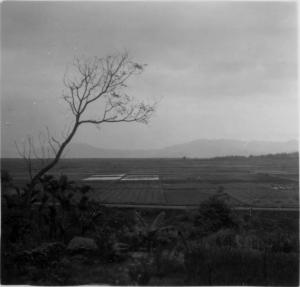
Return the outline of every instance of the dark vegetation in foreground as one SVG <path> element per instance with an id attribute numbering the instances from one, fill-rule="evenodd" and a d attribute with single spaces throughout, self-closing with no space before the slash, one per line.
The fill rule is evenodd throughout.
<path id="1" fill-rule="evenodd" d="M 2 192 L 2 205 L 1 276 L 2 284 L 66 285 L 85 284 L 137 285 L 299 285 L 299 224 L 297 212 L 254 212 L 250 215 L 246 212 L 234 212 L 219 198 L 217 193 L 202 203 L 197 211 L 168 211 L 107 208 L 89 198 L 90 187 L 80 186 L 71 181 L 65 176 L 55 177 L 47 175 L 43 177 L 40 184 L 36 185 L 34 190 L 27 187 L 21 188 L 14 187 L 17 192 L 8 194 Z M 13 187 L 13 180 L 8 172 L 2 171 L 2 190 Z"/>

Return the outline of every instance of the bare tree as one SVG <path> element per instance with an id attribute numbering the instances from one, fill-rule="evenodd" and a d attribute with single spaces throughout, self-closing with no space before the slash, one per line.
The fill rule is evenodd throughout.
<path id="1" fill-rule="evenodd" d="M 34 173 L 34 170 L 40 169 L 47 165 L 56 154 L 57 152 L 57 148 L 56 144 L 58 144 L 57 140 L 52 136 L 50 132 L 48 127 L 46 127 L 44 132 L 39 132 L 38 137 L 35 137 L 31 135 L 27 135 L 26 140 L 25 138 L 20 146 L 15 140 L 15 146 L 18 153 L 20 157 L 24 160 L 29 177 L 30 181 L 32 181 Z"/>
<path id="2" fill-rule="evenodd" d="M 147 123 L 149 119 L 154 111 L 154 104 L 147 104 L 140 100 L 128 96 L 125 92 L 127 82 L 132 76 L 140 74 L 143 70 L 145 65 L 138 64 L 130 60 L 127 53 L 105 57 L 104 59 L 96 57 L 89 59 L 82 59 L 76 58 L 72 66 L 72 70 L 67 73 L 64 78 L 64 84 L 67 90 L 63 94 L 63 99 L 67 104 L 72 114 L 73 120 L 70 129 L 66 133 L 64 139 L 60 141 L 53 137 L 47 132 L 48 143 L 54 155 L 49 162 L 39 169 L 35 175 L 31 175 L 31 184 L 34 186 L 41 178 L 45 174 L 57 164 L 65 149 L 72 139 L 80 127 L 89 124 L 93 124 L 97 126 L 109 123 L 134 122 Z M 89 110 L 97 105 L 97 115 L 93 115 Z M 29 159 L 34 150 L 31 146 L 30 150 Z M 28 145 L 32 146 L 31 138 Z"/>

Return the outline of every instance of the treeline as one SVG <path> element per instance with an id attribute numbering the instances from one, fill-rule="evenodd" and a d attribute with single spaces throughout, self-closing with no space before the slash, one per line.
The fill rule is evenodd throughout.
<path id="1" fill-rule="evenodd" d="M 259 158 L 266 159 L 276 159 L 295 158 L 299 159 L 299 153 L 297 152 L 293 152 L 291 153 L 279 153 L 271 154 L 255 155 L 243 156 L 235 155 L 231 156 L 215 157 L 211 158 L 212 160 L 221 159 L 219 160 L 228 159 L 261 159 Z"/>

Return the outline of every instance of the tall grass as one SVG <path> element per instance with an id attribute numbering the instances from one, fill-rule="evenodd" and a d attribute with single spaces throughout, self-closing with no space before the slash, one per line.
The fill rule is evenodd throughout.
<path id="1" fill-rule="evenodd" d="M 299 261 L 297 253 L 270 253 L 263 251 L 254 250 L 249 248 L 245 249 L 222 247 L 206 247 L 203 245 L 199 245 L 186 255 L 185 259 L 186 271 L 186 280 L 188 285 L 261 285 L 283 286 L 281 285 L 298 286 L 299 282 Z"/>

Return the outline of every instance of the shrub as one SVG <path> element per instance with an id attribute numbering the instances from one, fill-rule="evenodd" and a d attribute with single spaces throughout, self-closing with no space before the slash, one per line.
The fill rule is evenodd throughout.
<path id="1" fill-rule="evenodd" d="M 222 200 L 215 196 L 212 196 L 207 200 L 201 203 L 198 212 L 194 221 L 194 225 L 198 228 L 198 232 L 199 232 L 203 235 L 207 235 L 215 232 L 223 228 L 232 228 L 237 227 L 237 221 L 234 217 L 228 205 Z"/>
<path id="2" fill-rule="evenodd" d="M 263 233 L 262 238 L 264 245 L 264 247 L 270 249 L 270 251 L 275 252 L 283 252 L 287 253 L 292 252 L 299 252 L 299 239 L 296 235 L 292 235 L 288 233 L 286 233 L 279 229 L 280 230 L 275 230 L 272 232 Z"/>
<path id="3" fill-rule="evenodd" d="M 237 233 L 232 229 L 221 229 L 215 233 L 211 234 L 204 238 L 203 237 L 203 242 L 209 246 L 225 247 L 232 248 L 237 247 L 236 237 Z"/>
<path id="4" fill-rule="evenodd" d="M 11 183 L 13 179 L 9 172 L 7 170 L 3 169 L 1 169 L 1 182 L 4 186 L 9 184 Z"/>
<path id="5" fill-rule="evenodd" d="M 147 285 L 149 282 L 154 273 L 153 270 L 153 264 L 151 258 L 147 257 L 145 258 L 141 258 L 138 260 L 134 260 L 134 262 L 133 263 L 129 265 L 128 272 L 129 276 L 131 280 L 134 285 Z"/>
<path id="6" fill-rule="evenodd" d="M 244 248 L 245 249 L 220 247 L 208 247 L 202 244 L 192 246 L 190 251 L 185 254 L 185 264 L 187 284 L 200 285 L 289 285 L 293 285 L 297 286 L 299 282 L 299 259 L 297 253 L 267 253 L 262 251 Z"/>

